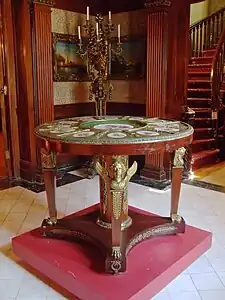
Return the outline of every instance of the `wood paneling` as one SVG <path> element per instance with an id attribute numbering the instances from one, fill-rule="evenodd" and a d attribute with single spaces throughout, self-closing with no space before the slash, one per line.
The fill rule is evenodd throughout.
<path id="1" fill-rule="evenodd" d="M 2 30 L 3 28 L 4 54 L 4 60 L 3 62 L 5 66 L 5 80 L 4 84 L 8 87 L 8 92 L 6 96 L 5 96 L 7 107 L 6 115 L 7 119 L 8 130 L 7 130 L 9 141 L 10 158 L 12 170 L 13 171 L 9 173 L 15 177 L 19 177 L 20 174 L 19 165 L 20 154 L 19 149 L 18 121 L 17 116 L 17 105 L 16 82 L 15 55 L 14 32 L 13 20 L 12 9 L 12 2 L 7 0 L 3 0 L 1 4 L 2 4 L 2 20 L 4 20 Z"/>
<path id="2" fill-rule="evenodd" d="M 147 94 L 146 107 L 147 115 L 153 117 L 163 117 L 180 120 L 183 113 L 183 108 L 186 104 L 187 82 L 187 73 L 189 53 L 189 23 L 190 5 L 187 0 L 172 0 L 170 1 L 161 1 L 162 5 L 158 5 L 158 1 L 152 1 L 148 11 L 147 38 Z M 146 156 L 146 166 L 142 172 L 144 176 L 151 177 L 155 179 L 164 179 L 166 175 L 164 168 L 165 159 L 163 153 Z"/>
<path id="3" fill-rule="evenodd" d="M 51 6 L 43 3 L 34 2 L 34 38 L 35 56 L 35 67 L 36 73 L 35 88 L 36 100 L 35 98 L 36 106 L 36 125 L 53 120 L 54 118 L 54 110 L 53 87 L 52 60 L 52 46 L 51 23 Z"/>
<path id="4" fill-rule="evenodd" d="M 55 119 L 59 119 L 64 118 L 88 115 L 93 115 L 95 114 L 94 103 L 92 102 L 88 102 L 84 103 L 79 103 L 63 105 L 57 105 L 54 107 L 55 113 Z M 114 102 L 108 102 L 107 105 L 107 114 L 110 115 L 123 115 L 144 116 L 145 114 L 145 105 L 143 104 L 128 103 Z"/>
<path id="5" fill-rule="evenodd" d="M 17 83 L 17 111 L 19 131 L 20 147 L 20 158 L 28 163 L 31 167 L 35 167 L 36 163 L 36 146 L 34 134 L 33 134 L 35 125 L 34 124 L 34 101 L 33 78 L 32 52 L 31 35 L 31 27 L 30 10 L 30 6 L 27 0 L 13 0 L 14 16 L 14 26 L 16 41 L 16 55 L 17 77 L 16 75 Z"/>

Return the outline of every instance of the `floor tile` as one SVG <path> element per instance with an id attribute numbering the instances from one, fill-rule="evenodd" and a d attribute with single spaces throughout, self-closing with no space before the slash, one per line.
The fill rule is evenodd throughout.
<path id="1" fill-rule="evenodd" d="M 206 273 L 196 274 L 192 274 L 191 277 L 198 291 L 199 290 L 225 290 L 225 288 L 221 281 L 215 272 L 211 273 Z"/>
<path id="2" fill-rule="evenodd" d="M 201 297 L 202 300 L 224 300 L 225 298 L 225 291 L 200 291 L 199 293 Z"/>
<path id="3" fill-rule="evenodd" d="M 187 223 L 213 232 L 213 242 L 212 247 L 206 254 L 201 257 L 157 295 L 151 300 L 216 300 L 225 299 L 225 240 L 224 236 L 225 226 L 225 207 L 224 194 L 189 185 L 183 184 L 181 193 L 180 212 L 186 219 Z M 37 194 L 20 187 L 14 187 L 0 192 L 0 292 L 1 290 L 0 300 L 8 299 L 25 300 L 31 299 L 41 300 L 72 299 L 63 291 L 52 284 L 35 276 L 24 268 L 19 259 L 15 257 L 10 246 L 11 238 L 20 232 L 24 232 L 39 226 L 45 216 L 48 216 L 45 191 Z M 99 202 L 99 179 L 97 175 L 93 180 L 86 179 L 57 188 L 56 200 L 60 218 L 65 214 L 69 214 Z M 152 189 L 131 183 L 130 182 L 128 191 L 130 204 L 149 211 L 166 216 L 169 214 L 170 202 L 170 190 L 163 193 L 158 193 Z M 6 288 L 10 285 L 13 288 Z"/>
<path id="4" fill-rule="evenodd" d="M 189 274 L 201 273 L 205 273 L 214 272 L 214 270 L 211 265 L 209 261 L 205 255 L 202 256 L 190 266 L 187 270 Z"/>
<path id="5" fill-rule="evenodd" d="M 183 276 L 183 274 L 179 276 L 170 283 L 167 288 L 170 294 L 172 294 L 176 292 L 195 292 L 196 290 L 196 288 L 192 280 L 190 275 L 184 274 Z"/>
<path id="6" fill-rule="evenodd" d="M 196 291 L 194 292 L 176 292 L 170 293 L 170 299 L 173 300 L 201 300 L 201 298 L 198 292 Z"/>

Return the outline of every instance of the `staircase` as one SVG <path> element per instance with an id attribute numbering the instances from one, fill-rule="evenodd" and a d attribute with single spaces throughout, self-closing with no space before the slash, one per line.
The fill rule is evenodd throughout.
<path id="1" fill-rule="evenodd" d="M 188 107 L 192 109 L 195 113 L 194 120 L 194 134 L 192 148 L 192 170 L 195 170 L 203 166 L 217 162 L 220 158 L 220 138 L 221 134 L 224 130 L 224 119 L 222 119 L 224 108 L 223 100 L 225 93 L 225 78 L 224 74 L 225 58 L 225 8 L 220 11 L 205 19 L 193 25 L 190 30 L 192 45 L 191 51 L 192 55 L 188 69 L 188 86 L 187 101 Z"/>

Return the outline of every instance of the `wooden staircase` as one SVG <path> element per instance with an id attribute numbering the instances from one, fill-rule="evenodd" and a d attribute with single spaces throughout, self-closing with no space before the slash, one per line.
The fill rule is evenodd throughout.
<path id="1" fill-rule="evenodd" d="M 225 52 L 222 46 L 225 40 L 225 22 L 223 22 L 225 14 L 225 8 L 204 20 L 200 21 L 191 27 L 190 34 L 192 43 L 192 47 L 191 51 L 192 55 L 188 68 L 188 82 L 187 105 L 195 112 L 194 119 L 194 134 L 192 148 L 192 171 L 208 164 L 212 164 L 218 161 L 220 157 L 220 145 L 218 137 L 219 133 L 223 131 L 224 124 L 224 120 L 219 120 L 222 110 L 224 110 L 224 106 L 221 99 L 223 99 L 225 94 L 225 75 L 223 79 L 224 84 L 220 84 L 222 79 L 218 80 L 214 77 L 224 75 L 222 68 L 218 74 L 214 71 L 218 69 L 218 66 L 225 66 L 225 56 L 219 61 L 222 52 L 223 56 Z M 218 20 L 220 20 L 220 28 L 218 25 Z M 218 91 L 220 96 L 218 98 Z"/>
<path id="2" fill-rule="evenodd" d="M 211 89 L 211 72 L 213 57 L 215 53 L 215 49 L 203 51 L 203 57 L 193 57 L 191 60 L 191 64 L 189 64 L 188 75 L 188 96 L 187 103 L 189 107 L 195 111 L 194 126 L 195 127 L 194 138 L 192 148 L 192 170 L 202 167 L 204 165 L 216 162 L 219 156 L 220 149 L 218 148 L 218 144 L 215 135 L 216 122 L 213 119 L 213 110 L 211 107 L 211 98 L 212 94 Z"/>

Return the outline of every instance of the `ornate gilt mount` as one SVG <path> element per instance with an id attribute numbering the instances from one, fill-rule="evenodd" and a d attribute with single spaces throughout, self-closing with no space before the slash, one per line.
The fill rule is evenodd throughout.
<path id="1" fill-rule="evenodd" d="M 127 188 L 129 182 L 132 176 L 136 173 L 137 169 L 137 162 L 134 162 L 132 166 L 128 169 L 124 160 L 124 156 L 112 156 L 112 165 L 108 170 L 101 165 L 99 161 L 96 162 L 96 171 L 102 178 L 106 183 L 110 185 L 110 191 L 111 195 L 113 212 L 113 216 L 115 220 L 119 220 L 121 215 L 122 209 L 124 209 L 124 200 L 126 201 L 125 196 L 125 192 Z"/>
<path id="2" fill-rule="evenodd" d="M 118 273 L 121 269 L 122 268 L 121 257 L 122 257 L 121 250 L 119 246 L 113 246 L 112 249 L 112 255 L 111 266 L 111 270 L 115 273 L 113 274 L 118 274 Z"/>
<path id="3" fill-rule="evenodd" d="M 52 6 L 56 3 L 52 0 L 34 0 L 33 3 L 42 4 L 49 5 L 47 6 Z"/>
<path id="4" fill-rule="evenodd" d="M 172 3 L 172 1 L 166 0 L 156 0 L 154 1 L 148 0 L 144 2 L 144 6 L 147 8 L 151 8 L 164 7 L 170 7 Z"/>
<path id="5" fill-rule="evenodd" d="M 174 224 L 174 222 L 181 223 L 182 221 L 182 217 L 180 215 L 176 214 L 171 214 L 171 219 Z"/>
<path id="6" fill-rule="evenodd" d="M 50 152 L 45 149 L 42 149 L 41 151 L 41 155 L 42 169 L 55 169 L 56 167 L 56 160 L 57 154 L 54 152 L 50 151 Z"/>
<path id="7" fill-rule="evenodd" d="M 175 153 L 173 162 L 173 166 L 176 168 L 183 168 L 184 162 L 184 157 L 186 149 L 183 147 L 180 148 L 175 151 Z"/>

